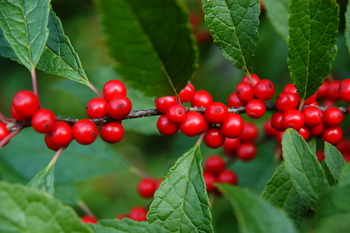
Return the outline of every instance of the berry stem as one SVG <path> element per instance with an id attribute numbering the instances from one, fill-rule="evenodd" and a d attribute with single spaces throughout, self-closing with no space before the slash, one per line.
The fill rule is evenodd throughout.
<path id="1" fill-rule="evenodd" d="M 14 120 L 14 119 L 9 118 L 5 116 L 0 112 L 0 121 L 1 121 L 7 124 L 15 121 Z"/>
<path id="2" fill-rule="evenodd" d="M 88 86 L 101 98 L 103 98 L 103 96 L 92 83 L 88 82 L 87 81 Z"/>
<path id="3" fill-rule="evenodd" d="M 38 92 L 37 81 L 36 74 L 36 70 L 37 69 L 33 68 L 30 73 L 31 73 L 32 83 L 33 91 L 35 95 L 39 97 Z"/>
<path id="4" fill-rule="evenodd" d="M 85 202 L 79 199 L 77 202 L 78 206 L 82 209 L 87 216 L 95 217 L 93 213 L 90 209 L 86 204 Z"/>
<path id="5" fill-rule="evenodd" d="M 142 178 L 152 178 L 153 180 L 153 177 L 145 172 L 139 169 L 132 166 L 130 170 L 130 172 Z"/>
<path id="6" fill-rule="evenodd" d="M 0 142 L 0 148 L 1 148 L 5 145 L 14 137 L 21 131 L 21 128 L 17 128 L 17 129 L 8 135 L 2 140 Z"/>
<path id="7" fill-rule="evenodd" d="M 60 148 L 59 148 L 55 154 L 46 168 L 46 171 L 48 171 L 57 161 L 60 156 L 64 150 L 66 148 L 62 147 Z"/>

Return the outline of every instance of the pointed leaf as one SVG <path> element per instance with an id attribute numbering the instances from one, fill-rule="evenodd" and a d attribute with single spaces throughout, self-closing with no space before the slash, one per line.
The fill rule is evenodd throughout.
<path id="1" fill-rule="evenodd" d="M 324 160 L 330 172 L 336 181 L 340 181 L 341 171 L 346 163 L 346 162 L 343 156 L 337 149 L 337 148 L 330 144 L 326 142 L 325 143 L 325 150 L 324 152 L 325 156 L 325 160 Z"/>
<path id="2" fill-rule="evenodd" d="M 263 3 L 265 7 L 267 15 L 271 23 L 279 34 L 286 40 L 287 40 L 288 34 L 288 22 L 289 8 L 290 0 L 264 0 Z"/>
<path id="3" fill-rule="evenodd" d="M 116 68 L 118 74 L 131 86 L 141 91 L 144 95 L 152 97 L 158 97 L 168 95 L 176 95 L 187 83 L 192 76 L 196 67 L 197 57 L 197 52 L 188 19 L 183 3 L 176 0 L 154 0 L 150 1 L 138 0 L 98 0 L 97 2 L 102 18 L 102 22 L 106 36 L 106 42 L 110 50 L 112 57 L 117 61 Z"/>
<path id="4" fill-rule="evenodd" d="M 335 179 L 331 173 L 324 159 L 321 163 L 321 166 L 325 174 L 327 180 L 330 186 L 331 186 L 336 184 L 336 180 Z"/>
<path id="5" fill-rule="evenodd" d="M 217 186 L 226 198 L 228 198 L 232 205 L 239 225 L 240 233 L 278 233 L 282 232 L 287 233 L 297 232 L 292 222 L 282 210 L 278 209 L 263 199 L 258 196 L 247 189 L 226 184 L 217 184 Z"/>
<path id="6" fill-rule="evenodd" d="M 39 60 L 44 48 L 48 35 L 47 25 L 50 6 L 49 7 L 50 0 L 45 0 L 2 0 L 0 3 L 0 26 L 2 29 L 5 37 L 10 44 L 16 55 L 23 64 L 31 71 L 35 68 L 37 63 Z"/>
<path id="7" fill-rule="evenodd" d="M 13 233 L 36 232 L 65 233 L 90 233 L 92 232 L 89 226 L 85 224 L 83 224 L 81 220 L 71 208 L 63 205 L 59 201 L 52 198 L 52 196 L 44 192 L 21 185 L 11 184 L 4 182 L 0 182 L 0 232 Z"/>
<path id="8" fill-rule="evenodd" d="M 290 179 L 290 175 L 286 170 L 284 164 L 281 164 L 276 170 L 271 179 L 267 182 L 266 187 L 261 196 L 270 203 L 275 206 L 284 209 L 287 213 L 291 219 L 295 221 L 296 226 L 299 226 L 302 220 L 304 215 L 308 212 L 309 206 L 307 202 L 300 196 L 295 187 Z"/>
<path id="9" fill-rule="evenodd" d="M 302 136 L 292 129 L 287 129 L 283 135 L 282 140 L 282 150 L 286 168 L 291 177 L 291 179 L 301 197 L 307 201 L 312 208 L 316 208 L 320 196 L 327 192 L 329 188 L 329 185 L 326 178 L 323 170 L 320 164 L 317 159 L 316 155 L 311 151 L 306 141 L 302 137 Z"/>
<path id="10" fill-rule="evenodd" d="M 348 2 L 345 14 L 345 22 L 346 20 L 345 29 L 345 33 L 344 33 L 346 41 L 345 41 L 348 48 L 350 54 L 350 2 Z"/>
<path id="11" fill-rule="evenodd" d="M 126 232 L 133 233 L 139 232 L 137 233 L 167 233 L 168 231 L 163 228 L 159 227 L 155 225 L 152 225 L 146 222 L 142 222 L 134 221 L 128 218 L 124 218 L 123 220 L 118 219 L 110 220 L 103 220 L 98 222 L 98 224 L 92 224 L 91 226 L 95 233 L 124 233 Z"/>
<path id="12" fill-rule="evenodd" d="M 291 78 L 298 91 L 300 97 L 305 100 L 315 93 L 331 70 L 337 51 L 335 46 L 338 34 L 339 16 L 339 8 L 335 0 L 291 0 L 289 23 L 289 40 L 288 38 L 289 54 L 288 62 Z"/>
<path id="13" fill-rule="evenodd" d="M 196 145 L 179 158 L 157 190 L 155 194 L 148 213 L 148 222 L 158 226 L 162 226 L 170 232 L 214 232 L 211 223 L 211 215 L 209 209 L 209 203 L 205 185 L 202 174 L 201 160 L 202 158 L 200 151 L 199 145 Z"/>
<path id="14" fill-rule="evenodd" d="M 247 73 L 251 71 L 256 47 L 258 38 L 258 33 L 260 8 L 259 1 L 253 0 L 216 0 L 214 1 L 202 0 L 204 13 L 205 13 L 205 21 L 215 42 L 219 47 L 225 57 L 234 64 L 237 68 L 241 69 Z"/>
<path id="15" fill-rule="evenodd" d="M 54 164 L 48 164 L 50 165 L 38 173 L 28 182 L 27 186 L 30 187 L 45 191 L 50 194 L 53 195 L 54 193 Z"/>

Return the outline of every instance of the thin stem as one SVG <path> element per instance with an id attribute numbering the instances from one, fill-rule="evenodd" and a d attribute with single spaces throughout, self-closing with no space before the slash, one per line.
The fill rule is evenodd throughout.
<path id="1" fill-rule="evenodd" d="M 33 70 L 29 73 L 31 73 L 32 82 L 33 90 L 34 94 L 38 96 L 39 97 L 38 93 L 37 80 L 36 75 L 36 71 L 34 67 Z"/>
<path id="2" fill-rule="evenodd" d="M 84 212 L 87 216 L 95 217 L 95 216 L 88 206 L 87 206 L 85 202 L 81 200 L 78 200 L 77 205 L 78 203 L 78 205 Z"/>
<path id="3" fill-rule="evenodd" d="M 154 179 L 152 176 L 141 170 L 132 166 L 130 171 L 132 171 L 130 172 L 142 178 L 150 178 Z"/>
<path id="4" fill-rule="evenodd" d="M 103 98 L 103 96 L 92 83 L 88 82 L 88 86 L 101 98 Z"/>
<path id="5" fill-rule="evenodd" d="M 46 169 L 47 170 L 49 170 L 51 167 L 52 166 L 56 163 L 58 159 L 64 150 L 66 148 L 62 147 L 60 148 L 59 148 L 51 160 Z"/>
<path id="6" fill-rule="evenodd" d="M 21 131 L 21 128 L 17 128 L 16 130 L 11 133 L 2 140 L 0 142 L 0 148 L 2 148 L 4 146 L 14 137 Z"/>
<path id="7" fill-rule="evenodd" d="M 15 121 L 14 119 L 9 118 L 5 116 L 0 112 L 0 120 L 5 123 L 8 124 L 6 123 L 11 123 Z"/>

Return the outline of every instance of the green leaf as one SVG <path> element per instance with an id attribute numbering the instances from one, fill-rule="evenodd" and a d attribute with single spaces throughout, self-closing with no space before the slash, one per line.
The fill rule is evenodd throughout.
<path id="1" fill-rule="evenodd" d="M 83 223 L 73 210 L 69 207 L 63 205 L 59 201 L 54 199 L 46 193 L 41 191 L 16 184 L 11 184 L 4 182 L 0 182 L 0 232 L 13 233 L 31 232 L 70 233 L 90 233 L 92 232 L 89 226 Z"/>
<path id="2" fill-rule="evenodd" d="M 98 222 L 100 223 L 96 224 L 92 224 L 91 226 L 95 233 L 124 233 L 126 232 L 135 233 L 163 233 L 169 232 L 162 228 L 155 225 L 152 225 L 146 222 L 142 222 L 134 221 L 128 218 L 124 218 L 123 220 L 118 219 L 110 220 L 103 220 Z"/>
<path id="3" fill-rule="evenodd" d="M 325 155 L 325 162 L 330 172 L 336 181 L 339 181 L 341 175 L 341 171 L 344 166 L 346 163 L 346 162 L 343 156 L 337 149 L 337 148 L 330 144 L 326 142 L 325 143 L 324 153 Z"/>
<path id="4" fill-rule="evenodd" d="M 345 19 L 346 23 L 345 24 L 345 33 L 344 31 L 346 45 L 347 45 L 349 52 L 350 54 L 350 2 L 348 2 L 345 14 Z"/>
<path id="5" fill-rule="evenodd" d="M 278 33 L 286 40 L 287 40 L 288 34 L 288 22 L 289 8 L 290 0 L 264 0 L 263 2 L 266 10 L 267 16 L 269 19 L 271 23 Z"/>
<path id="6" fill-rule="evenodd" d="M 226 198 L 228 198 L 232 205 L 239 225 L 240 233 L 278 233 L 283 232 L 288 233 L 297 232 L 292 222 L 282 210 L 278 209 L 263 199 L 258 196 L 247 189 L 226 184 L 218 184 L 217 182 L 217 186 Z"/>
<path id="7" fill-rule="evenodd" d="M 49 31 L 49 35 L 45 45 L 44 50 L 39 60 L 36 68 L 40 69 L 47 73 L 54 74 L 61 76 L 88 86 L 90 85 L 87 76 L 84 71 L 81 63 L 79 57 L 75 51 L 68 37 L 64 33 L 62 25 L 60 19 L 56 15 L 51 8 L 49 15 L 48 27 Z M 0 29 L 0 55 L 4 57 L 9 58 L 20 63 L 21 62 L 16 55 L 14 51 L 3 35 Z"/>
<path id="8" fill-rule="evenodd" d="M 146 96 L 155 97 L 178 94 L 180 90 L 186 86 L 187 82 L 192 76 L 197 66 L 197 50 L 190 26 L 188 22 L 189 17 L 185 9 L 183 2 L 176 0 L 155 0 L 151 1 L 137 0 L 97 0 L 98 6 L 101 13 L 103 26 L 106 37 L 106 42 L 110 50 L 111 56 L 117 61 L 116 66 L 117 73 L 132 87 L 139 90 Z"/>
<path id="9" fill-rule="evenodd" d="M 309 206 L 307 202 L 300 196 L 295 187 L 290 179 L 290 175 L 286 170 L 284 164 L 281 164 L 276 170 L 271 179 L 267 182 L 266 187 L 261 196 L 270 203 L 275 206 L 281 208 L 286 211 L 290 218 L 295 221 L 296 226 L 299 226 L 302 220 L 304 215 L 308 212 Z"/>
<path id="10" fill-rule="evenodd" d="M 339 185 L 343 186 L 346 185 L 350 185 L 350 163 L 346 163 L 342 170 L 340 181 L 339 180 Z"/>
<path id="11" fill-rule="evenodd" d="M 154 199 L 147 214 L 148 219 L 147 221 L 155 225 L 163 227 L 170 232 L 213 232 L 211 215 L 209 208 L 209 203 L 205 185 L 202 174 L 202 169 L 201 165 L 202 155 L 201 156 L 199 145 L 196 145 L 179 158 L 157 190 L 154 195 Z"/>
<path id="12" fill-rule="evenodd" d="M 317 148 L 316 139 L 317 138 L 313 137 L 312 138 L 308 140 L 308 144 L 311 151 L 316 154 Z"/>
<path id="13" fill-rule="evenodd" d="M 337 51 L 335 44 L 338 36 L 339 14 L 339 8 L 337 4 L 334 0 L 291 0 L 289 23 L 289 36 L 288 40 L 289 52 L 288 63 L 291 77 L 300 97 L 305 100 L 315 93 L 331 70 Z"/>
<path id="14" fill-rule="evenodd" d="M 10 44 L 16 55 L 23 64 L 31 71 L 35 69 L 36 65 L 39 60 L 44 48 L 48 35 L 47 25 L 50 6 L 50 0 L 11 0 L 13 1 L 4 0 L 0 1 L 0 26 L 2 29 L 5 37 Z"/>
<path id="15" fill-rule="evenodd" d="M 205 21 L 215 42 L 223 53 L 224 57 L 233 63 L 235 67 L 243 70 L 244 72 L 249 73 L 251 70 L 254 58 L 254 53 L 256 48 L 258 37 L 258 33 L 260 8 L 259 1 L 253 0 L 218 0 L 214 1 L 202 0 L 204 13 L 205 13 Z"/>
<path id="16" fill-rule="evenodd" d="M 325 164 L 325 160 L 324 159 L 321 163 L 321 166 L 325 174 L 327 180 L 329 184 L 330 186 L 331 184 L 331 186 L 336 184 L 336 181 L 330 171 L 326 163 Z"/>
<path id="17" fill-rule="evenodd" d="M 349 200 L 350 192 L 350 185 L 345 186 L 333 187 L 330 192 L 324 195 L 320 200 L 318 209 L 315 221 L 315 225 L 316 227 L 315 232 L 322 233 L 336 232 L 339 233 L 348 233 L 350 228 L 350 220 L 349 222 L 350 214 L 350 204 Z"/>
<path id="18" fill-rule="evenodd" d="M 297 191 L 303 199 L 309 203 L 312 208 L 316 208 L 319 199 L 322 195 L 328 191 L 329 185 L 326 178 L 323 170 L 320 164 L 317 159 L 316 155 L 311 151 L 306 141 L 302 137 L 302 136 L 292 129 L 287 129 L 283 135 L 282 140 L 282 150 L 286 168 L 291 177 L 291 179 L 296 188 Z"/>
<path id="19" fill-rule="evenodd" d="M 107 144 L 98 138 L 92 145 L 83 146 L 73 141 L 62 154 L 55 165 L 55 183 L 72 183 L 93 178 L 101 175 L 115 173 L 129 172 L 130 166 L 125 160 L 118 156 L 114 150 Z M 0 150 L 0 163 L 4 163 L 16 173 L 21 175 L 28 180 L 35 176 L 41 170 L 46 167 L 54 153 L 46 147 L 43 135 L 39 134 L 30 128 L 25 128 L 19 134 L 14 137 L 8 145 Z M 18 146 L 20 143 L 21 147 Z"/>
<path id="20" fill-rule="evenodd" d="M 50 194 L 53 195 L 54 193 L 54 164 L 49 164 L 47 167 L 38 173 L 28 182 L 27 186 L 30 187 L 45 191 Z"/>
<path id="21" fill-rule="evenodd" d="M 73 205 L 77 205 L 79 201 L 79 194 L 77 188 L 75 184 L 63 184 L 59 185 L 55 185 L 54 189 L 55 189 L 54 197 L 58 199 L 64 203 L 64 204 Z"/>

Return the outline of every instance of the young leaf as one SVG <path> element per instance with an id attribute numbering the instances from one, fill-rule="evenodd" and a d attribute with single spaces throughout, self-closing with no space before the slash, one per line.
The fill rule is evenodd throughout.
<path id="1" fill-rule="evenodd" d="M 161 227 L 155 226 L 157 225 L 152 225 L 146 222 L 142 222 L 134 221 L 128 218 L 124 218 L 123 220 L 118 219 L 110 220 L 103 220 L 98 222 L 98 224 L 92 224 L 91 226 L 95 233 L 123 233 L 127 232 L 132 233 L 140 232 L 145 233 L 165 233 L 169 232 L 165 229 Z"/>
<path id="2" fill-rule="evenodd" d="M 307 202 L 300 196 L 295 187 L 290 179 L 290 175 L 286 170 L 284 164 L 280 164 L 277 168 L 271 179 L 267 182 L 266 187 L 261 196 L 266 200 L 273 205 L 285 210 L 291 219 L 295 221 L 296 226 L 299 226 L 304 216 L 307 212 L 309 210 L 309 206 Z"/>
<path id="3" fill-rule="evenodd" d="M 39 189 L 45 191 L 50 194 L 53 195 L 54 193 L 54 164 L 50 165 L 38 173 L 28 182 L 27 186 L 30 187 Z"/>
<path id="4" fill-rule="evenodd" d="M 344 33 L 346 41 L 345 41 L 348 48 L 350 54 L 350 2 L 348 2 L 348 3 L 345 14 L 345 22 L 346 20 L 345 29 L 345 33 Z"/>
<path id="5" fill-rule="evenodd" d="M 349 200 L 350 192 L 350 185 L 345 186 L 333 187 L 330 192 L 324 195 L 320 200 L 315 222 L 316 227 L 315 232 L 322 233 L 336 232 L 339 233 L 348 233 L 350 228 L 350 220 L 349 222 L 350 214 L 350 204 Z"/>
<path id="6" fill-rule="evenodd" d="M 324 150 L 325 158 L 325 162 L 330 172 L 336 181 L 339 181 L 341 175 L 341 171 L 344 166 L 346 163 L 346 162 L 343 156 L 337 149 L 337 148 L 330 144 L 326 142 L 325 143 L 325 152 Z"/>
<path id="7" fill-rule="evenodd" d="M 16 55 L 21 62 L 23 64 L 31 71 L 35 69 L 36 65 L 39 60 L 44 48 L 48 35 L 47 25 L 50 6 L 49 7 L 50 0 L 11 0 L 13 1 L 3 0 L 0 5 L 0 26 L 2 29 L 5 37 L 10 44 Z"/>
<path id="8" fill-rule="evenodd" d="M 116 70 L 127 83 L 132 87 L 141 91 L 144 95 L 152 97 L 158 97 L 168 95 L 176 95 L 187 83 L 192 76 L 197 66 L 197 50 L 188 20 L 189 16 L 185 11 L 184 4 L 177 0 L 155 0 L 151 1 L 137 0 L 97 0 L 98 6 L 101 13 L 107 45 L 113 58 L 117 61 L 116 66 Z"/>
<path id="9" fill-rule="evenodd" d="M 14 233 L 21 232 L 41 232 L 60 233 L 64 232 L 87 233 L 93 233 L 87 224 L 83 224 L 81 220 L 71 208 L 63 205 L 59 201 L 54 199 L 49 195 L 47 193 L 17 184 L 10 184 L 6 182 L 0 182 L 0 232 Z"/>
<path id="10" fill-rule="evenodd" d="M 312 208 L 316 208 L 320 196 L 327 192 L 329 188 L 329 185 L 326 178 L 323 170 L 314 153 L 310 149 L 306 141 L 296 131 L 292 129 L 287 129 L 283 135 L 282 140 L 282 145 L 283 157 L 285 162 L 285 166 L 287 170 L 291 177 L 291 179 L 296 188 L 297 191 L 303 199 L 309 203 Z"/>
<path id="11" fill-rule="evenodd" d="M 288 34 L 288 24 L 289 6 L 290 0 L 264 0 L 263 2 L 266 10 L 267 16 L 269 19 L 271 23 L 279 34 L 286 40 L 287 40 Z"/>
<path id="12" fill-rule="evenodd" d="M 305 100 L 316 92 L 326 76 L 329 74 L 337 52 L 335 44 L 337 39 L 339 20 L 339 8 L 335 0 L 291 0 L 289 23 L 289 30 L 288 47 L 289 53 L 288 62 L 291 78 L 298 91 L 300 97 Z"/>
<path id="13" fill-rule="evenodd" d="M 202 174 L 201 161 L 202 157 L 199 146 L 197 144 L 178 159 L 154 195 L 154 199 L 151 205 L 147 216 L 148 220 L 147 221 L 155 225 L 164 227 L 169 232 L 214 232 L 211 223 L 211 215 L 209 209 L 209 203 L 205 185 Z"/>
<path id="14" fill-rule="evenodd" d="M 235 65 L 238 68 L 242 70 L 248 74 L 251 70 L 258 38 L 258 33 L 260 9 L 259 1 L 253 0 L 218 0 L 214 1 L 202 0 L 204 13 L 205 13 L 205 21 L 215 42 L 219 47 L 225 57 Z"/>
<path id="15" fill-rule="evenodd" d="M 233 206 L 235 215 L 236 215 L 239 227 L 241 233 L 278 233 L 282 232 L 287 233 L 297 232 L 292 222 L 282 210 L 278 209 L 263 199 L 259 197 L 247 189 L 226 184 L 218 184 L 217 182 L 217 186 L 224 196 L 229 199 L 229 200 Z"/>

